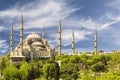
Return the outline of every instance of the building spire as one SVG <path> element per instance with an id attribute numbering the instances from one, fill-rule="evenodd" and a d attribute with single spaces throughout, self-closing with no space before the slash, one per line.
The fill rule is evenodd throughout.
<path id="1" fill-rule="evenodd" d="M 45 39 L 45 27 L 43 27 L 42 38 Z"/>
<path id="2" fill-rule="evenodd" d="M 72 54 L 76 53 L 75 52 L 75 40 L 74 35 L 74 31 L 73 29 L 72 36 Z"/>
<path id="3" fill-rule="evenodd" d="M 10 30 L 10 52 L 14 51 L 13 50 L 13 24 Z"/>
<path id="4" fill-rule="evenodd" d="M 97 29 L 96 27 L 94 34 L 94 54 L 97 54 Z"/>
<path id="5" fill-rule="evenodd" d="M 62 33 L 61 24 L 61 18 L 59 22 L 58 33 L 58 53 L 60 56 L 61 52 L 61 31 Z"/>
<path id="6" fill-rule="evenodd" d="M 10 30 L 10 65 L 12 65 L 11 55 L 12 56 L 14 56 L 13 47 L 13 24 Z"/>
<path id="7" fill-rule="evenodd" d="M 24 36 L 23 33 L 24 29 L 23 24 L 23 15 L 21 15 L 20 24 L 20 54 L 18 55 L 22 55 L 23 53 L 23 40 Z"/>

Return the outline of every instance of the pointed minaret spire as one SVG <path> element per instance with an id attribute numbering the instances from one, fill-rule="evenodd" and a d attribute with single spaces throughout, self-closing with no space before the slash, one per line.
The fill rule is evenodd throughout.
<path id="1" fill-rule="evenodd" d="M 94 34 L 94 54 L 97 54 L 97 29 L 96 27 Z"/>
<path id="2" fill-rule="evenodd" d="M 62 33 L 61 24 L 61 18 L 60 20 L 58 30 L 58 53 L 60 56 L 61 52 L 61 31 Z"/>
<path id="3" fill-rule="evenodd" d="M 20 26 L 20 54 L 18 55 L 22 55 L 23 53 L 23 40 L 24 36 L 23 31 L 24 31 L 23 22 L 23 15 L 21 15 Z"/>
<path id="4" fill-rule="evenodd" d="M 74 31 L 73 29 L 72 36 L 72 54 L 76 53 L 75 52 L 75 40 L 74 35 Z"/>
<path id="5" fill-rule="evenodd" d="M 45 39 L 45 27 L 43 27 L 42 38 Z"/>
<path id="6" fill-rule="evenodd" d="M 12 61 L 11 56 L 14 56 L 13 47 L 13 24 L 10 30 L 10 65 L 12 65 Z"/>
<path id="7" fill-rule="evenodd" d="M 14 51 L 13 50 L 13 24 L 10 31 L 10 52 Z"/>

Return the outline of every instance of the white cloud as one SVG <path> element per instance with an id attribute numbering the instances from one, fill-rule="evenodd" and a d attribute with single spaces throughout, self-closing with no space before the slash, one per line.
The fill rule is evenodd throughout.
<path id="1" fill-rule="evenodd" d="M 44 1 L 42 2 L 38 0 L 36 0 L 31 3 L 26 4 L 21 7 L 19 5 L 15 5 L 14 8 L 11 8 L 7 10 L 3 11 L 1 11 L 1 15 L 4 19 L 8 20 L 7 19 L 9 20 L 10 19 L 12 20 L 8 21 L 8 22 L 10 25 L 12 21 L 13 23 L 15 18 L 20 16 L 22 13 L 24 16 L 24 22 L 25 28 L 41 27 L 45 26 L 47 27 L 52 26 L 57 24 L 59 19 L 62 18 L 60 19 L 65 19 L 67 17 L 73 12 L 77 10 L 83 9 L 81 8 L 83 7 L 77 8 L 73 8 L 69 6 L 65 5 L 68 3 L 52 0 L 48 1 Z M 17 25 L 18 27 L 18 23 L 14 23 L 16 24 L 15 26 Z"/>
<path id="2" fill-rule="evenodd" d="M 120 46 L 120 37 L 119 36 L 120 32 L 118 28 L 117 29 L 113 28 L 115 29 L 111 28 L 110 31 L 112 32 L 110 36 L 111 40 L 112 39 L 114 44 L 118 46 Z"/>
<path id="3" fill-rule="evenodd" d="M 110 26 L 115 24 L 119 22 L 118 21 L 112 20 L 109 18 L 105 16 L 104 15 L 102 19 L 101 17 L 97 20 L 95 20 L 91 18 L 85 19 L 73 20 L 69 20 L 68 23 L 66 19 L 66 21 L 63 21 L 62 26 L 63 24 L 62 28 L 64 28 L 64 26 L 68 28 L 62 31 L 62 45 L 65 46 L 71 45 L 72 32 L 74 28 L 75 40 L 76 44 L 78 41 L 82 41 L 83 40 L 88 39 L 87 36 L 88 35 L 94 34 L 93 33 L 93 32 L 96 26 L 98 30 L 99 31 L 103 31 L 101 30 L 109 29 Z M 51 39 L 53 40 L 48 42 L 51 44 L 55 46 L 53 47 L 56 47 L 58 42 L 56 41 L 58 41 L 57 36 L 58 35 L 54 33 L 49 36 L 54 39 Z M 82 30 L 78 29 L 78 27 L 81 27 L 85 29 Z M 85 49 L 83 50 L 82 48 L 83 52 L 84 51 L 89 49 Z M 106 20 L 104 19 L 107 18 Z"/>
<path id="4" fill-rule="evenodd" d="M 106 5 L 117 10 L 120 10 L 120 7 L 119 3 L 120 5 L 120 0 L 112 0 L 111 2 Z"/>
<path id="5" fill-rule="evenodd" d="M 108 18 L 109 19 L 116 22 L 120 22 L 120 15 L 118 13 L 118 15 L 111 12 L 107 13 L 106 14 L 106 15 Z"/>
<path id="6" fill-rule="evenodd" d="M 73 30 L 69 29 L 65 30 L 63 30 L 62 33 L 62 45 L 65 46 L 71 45 L 72 41 L 72 34 Z M 88 31 L 83 30 L 83 31 L 78 30 L 74 30 L 75 42 L 78 43 L 76 42 L 81 41 L 89 38 L 86 37 L 86 35 L 89 35 L 93 33 Z M 48 41 L 50 45 L 51 43 L 52 45 L 52 46 L 56 47 L 57 45 L 58 38 L 57 34 L 54 34 L 54 33 L 49 36 L 54 39 Z"/>
<path id="7" fill-rule="evenodd" d="M 8 28 L 3 27 L 5 26 L 0 26 L 0 31 L 3 31 L 7 29 Z"/>
<path id="8" fill-rule="evenodd" d="M 62 43 L 65 47 L 66 46 L 71 44 L 72 31 L 74 28 L 75 32 L 75 38 L 76 42 L 87 39 L 89 39 L 85 36 L 93 34 L 92 33 L 96 26 L 97 27 L 99 32 L 100 31 L 106 29 L 107 29 L 112 25 L 118 23 L 120 21 L 120 17 L 116 16 L 115 16 L 108 14 L 97 19 L 92 19 L 94 18 L 89 17 L 85 19 L 80 17 L 79 19 L 67 18 L 68 17 L 74 12 L 82 9 L 82 7 L 76 8 L 72 7 L 67 5 L 67 2 L 61 1 L 50 0 L 44 1 L 36 0 L 29 3 L 28 3 L 24 5 L 20 6 L 19 4 L 14 5 L 14 7 L 8 9 L 3 11 L 1 11 L 1 19 L 4 20 L 5 20 L 6 24 L 8 24 L 10 25 L 14 23 L 15 29 L 18 29 L 19 25 L 18 21 L 16 21 L 16 18 L 19 19 L 21 14 L 23 14 L 24 18 L 24 24 L 25 28 L 29 29 L 32 28 L 43 28 L 43 26 L 50 27 L 54 26 L 58 26 L 58 22 L 61 17 L 62 21 L 62 27 L 68 28 L 66 29 L 68 30 L 63 30 L 62 35 Z M 48 35 L 53 39 L 49 41 L 48 42 L 53 46 L 57 46 L 57 34 L 55 33 L 50 34 L 52 35 Z M 78 30 L 78 27 L 82 27 L 86 29 L 82 31 Z M 0 26 L 1 30 L 5 29 L 5 27 Z M 111 2 L 110 6 L 116 5 L 117 3 L 112 4 Z M 119 2 L 119 0 L 115 0 L 118 2 Z M 4 45 L 5 47 L 5 44 Z"/>
<path id="9" fill-rule="evenodd" d="M 88 48 L 75 48 L 75 52 L 93 52 L 92 49 Z M 72 48 L 70 49 L 62 49 L 62 53 L 71 54 L 72 52 Z"/>
<path id="10" fill-rule="evenodd" d="M 5 49 L 0 51 L 2 52 L 0 53 L 6 53 L 8 51 Z"/>
<path id="11" fill-rule="evenodd" d="M 72 34 L 73 30 L 67 29 L 69 30 L 64 30 L 62 33 L 62 40 L 64 41 L 62 41 L 64 46 L 70 45 L 72 42 Z M 90 32 L 77 30 L 74 30 L 75 42 L 78 43 L 76 42 L 81 41 L 87 39 L 86 35 L 88 35 L 92 33 Z"/>
<path id="12" fill-rule="evenodd" d="M 0 40 L 0 53 L 6 53 L 9 47 L 7 44 L 6 40 Z"/>
<path id="13" fill-rule="evenodd" d="M 6 42 L 6 40 L 0 40 L 0 44 L 2 44 Z"/>
<path id="14" fill-rule="evenodd" d="M 90 17 L 86 18 L 88 19 L 81 18 L 78 20 L 76 20 L 72 19 L 67 21 L 66 19 L 63 24 L 65 24 L 63 25 L 69 27 L 67 28 L 76 29 L 81 28 L 89 30 L 93 32 L 97 27 L 98 31 L 100 31 L 108 28 L 112 25 L 118 23 L 118 21 L 117 20 L 113 20 L 107 17 L 106 18 L 106 14 L 105 16 L 98 18 L 97 20 Z"/>
<path id="15" fill-rule="evenodd" d="M 100 31 L 106 29 L 110 27 L 110 25 L 117 23 L 117 21 L 106 20 L 106 21 L 104 19 L 100 19 L 100 18 L 99 19 L 98 20 L 94 20 L 90 18 L 86 20 L 81 20 L 79 24 L 80 24 L 80 26 L 81 26 L 87 29 L 89 29 L 89 30 L 93 30 L 97 28 L 98 31 Z M 102 20 L 100 21 L 100 20 Z M 105 17 L 104 17 L 105 18 Z M 100 19 L 100 20 L 99 19 Z"/>

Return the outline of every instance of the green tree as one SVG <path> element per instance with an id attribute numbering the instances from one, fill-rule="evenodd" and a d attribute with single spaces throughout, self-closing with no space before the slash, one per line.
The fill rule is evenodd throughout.
<path id="1" fill-rule="evenodd" d="M 78 65 L 72 63 L 69 63 L 62 65 L 60 69 L 61 70 L 60 73 L 61 71 L 60 77 L 65 80 L 73 80 L 71 79 L 77 80 L 77 79 L 79 76 L 79 69 Z"/>
<path id="2" fill-rule="evenodd" d="M 9 53 L 5 56 L 6 66 L 10 66 L 10 53 Z"/>
<path id="3" fill-rule="evenodd" d="M 91 74 L 85 74 L 87 75 L 83 75 L 80 79 L 81 80 L 96 80 L 96 77 L 95 76 L 91 76 Z"/>
<path id="4" fill-rule="evenodd" d="M 47 64 L 43 66 L 43 73 L 47 80 L 49 80 L 49 76 L 50 74 L 49 70 L 50 68 L 50 64 Z"/>
<path id="5" fill-rule="evenodd" d="M 98 73 L 99 77 L 100 76 L 100 72 L 104 72 L 108 70 L 107 69 L 105 65 L 103 63 L 99 62 L 100 63 L 97 63 L 91 66 L 92 70 L 93 71 L 97 73 Z"/>
<path id="6" fill-rule="evenodd" d="M 93 64 L 97 63 L 101 61 L 101 55 L 93 55 L 91 59 L 93 63 Z"/>
<path id="7" fill-rule="evenodd" d="M 20 70 L 21 76 L 23 80 L 28 80 L 26 79 L 31 80 L 33 80 L 29 77 L 32 67 L 31 69 L 30 63 L 29 65 L 26 61 L 24 64 L 23 62 L 20 68 Z"/>
<path id="8" fill-rule="evenodd" d="M 3 74 L 4 76 L 4 80 L 20 80 L 20 75 L 18 69 L 14 67 L 8 67 L 4 70 Z M 22 80 L 23 80 L 23 79 L 22 78 Z"/>
<path id="9" fill-rule="evenodd" d="M 74 56 L 70 56 L 70 60 L 72 63 L 76 63 L 76 64 L 81 62 L 80 56 L 78 55 L 72 55 Z"/>
<path id="10" fill-rule="evenodd" d="M 43 67 L 43 73 L 47 80 L 51 80 L 53 78 L 56 80 L 60 79 L 59 78 L 60 72 L 59 71 L 59 67 L 58 63 L 54 62 L 56 63 L 46 63 Z"/>
<path id="11" fill-rule="evenodd" d="M 88 71 L 89 68 L 88 61 L 90 57 L 85 54 L 82 54 L 80 57 L 82 65 L 82 68 L 86 71 L 84 72 Z"/>
<path id="12" fill-rule="evenodd" d="M 31 68 L 31 69 L 29 73 L 28 79 L 30 80 L 31 79 L 32 80 L 36 78 L 39 78 L 40 76 L 41 71 L 40 70 L 38 65 L 36 64 L 38 63 L 32 63 L 30 64 Z"/>
<path id="13" fill-rule="evenodd" d="M 6 67 L 6 62 L 4 57 L 2 57 L 0 63 L 0 70 L 2 74 L 3 72 Z"/>
<path id="14" fill-rule="evenodd" d="M 56 61 L 65 59 L 69 59 L 69 55 L 57 55 L 55 58 Z"/>
<path id="15" fill-rule="evenodd" d="M 107 62 L 112 59 L 111 58 L 109 55 L 102 54 L 104 55 L 101 55 L 100 60 L 104 65 L 107 65 Z"/>

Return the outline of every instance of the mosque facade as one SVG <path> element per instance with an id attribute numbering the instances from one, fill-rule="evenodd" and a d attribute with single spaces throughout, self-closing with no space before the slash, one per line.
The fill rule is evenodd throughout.
<path id="1" fill-rule="evenodd" d="M 23 22 L 23 18 L 21 15 L 20 28 L 20 41 L 18 45 L 14 48 L 13 47 L 14 42 L 13 41 L 14 36 L 13 35 L 13 27 L 11 28 L 10 35 L 10 62 L 11 64 L 15 62 L 20 62 L 25 58 L 26 58 L 30 61 L 31 61 L 35 58 L 40 59 L 45 59 L 54 58 L 57 53 L 55 50 L 56 49 L 50 46 L 45 38 L 45 30 L 43 30 L 42 35 L 42 37 L 35 32 L 33 32 L 30 34 L 24 39 L 24 31 Z"/>

